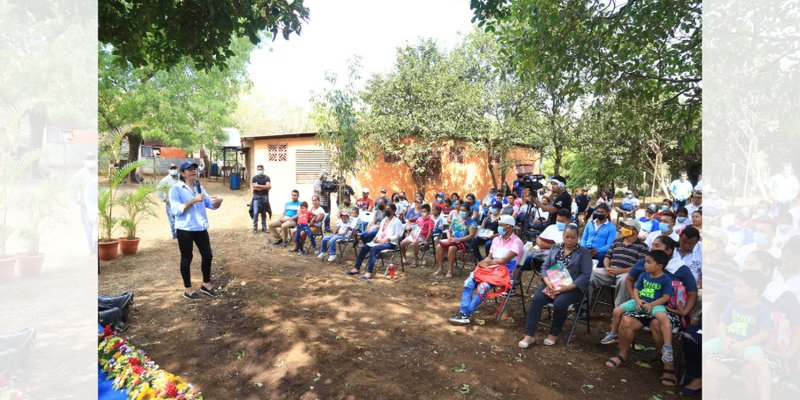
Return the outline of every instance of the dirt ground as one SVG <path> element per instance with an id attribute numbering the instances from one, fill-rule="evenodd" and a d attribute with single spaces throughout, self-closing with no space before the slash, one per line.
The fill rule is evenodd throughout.
<path id="1" fill-rule="evenodd" d="M 394 279 L 361 280 L 343 273 L 352 266 L 352 253 L 343 264 L 320 262 L 315 257 L 291 255 L 281 246 L 273 246 L 267 233 L 252 234 L 246 205 L 249 198 L 248 191 L 232 191 L 212 180 L 203 182 L 209 192 L 225 198 L 221 209 L 209 212 L 213 253 L 213 282 L 222 288 L 219 298 L 193 302 L 183 298 L 177 243 L 171 240 L 163 209 L 140 226 L 140 253 L 100 264 L 99 294 L 111 295 L 130 290 L 135 292 L 135 306 L 131 314 L 132 325 L 125 335 L 163 368 L 181 375 L 201 389 L 208 399 L 472 399 L 672 398 L 677 391 L 659 383 L 660 364 L 646 356 L 635 356 L 615 372 L 602 364 L 616 349 L 597 344 L 607 329 L 610 308 L 593 317 L 590 335 L 580 324 L 570 347 L 564 346 L 569 320 L 556 347 L 537 345 L 524 351 L 516 346 L 523 333 L 524 318 L 518 296 L 499 323 L 492 318 L 494 310 L 485 305 L 475 314 L 485 325 L 453 326 L 446 319 L 458 309 L 464 277 L 447 280 L 433 278 L 432 256 L 424 267 L 408 268 Z M 201 281 L 197 251 L 191 268 L 195 285 Z M 538 344 L 545 335 L 544 327 L 539 329 Z"/>

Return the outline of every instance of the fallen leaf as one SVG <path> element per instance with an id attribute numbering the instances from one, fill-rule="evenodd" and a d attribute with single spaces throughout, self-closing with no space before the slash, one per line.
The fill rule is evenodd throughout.
<path id="1" fill-rule="evenodd" d="M 467 384 L 463 384 L 461 388 L 459 390 L 460 393 L 465 395 L 469 393 L 470 391 L 470 386 Z"/>
<path id="2" fill-rule="evenodd" d="M 559 386 L 558 382 L 552 381 L 548 384 L 552 387 L 557 387 Z"/>
<path id="3" fill-rule="evenodd" d="M 241 286 L 245 286 L 247 284 L 246 281 L 242 281 L 240 284 Z"/>
<path id="4" fill-rule="evenodd" d="M 648 363 L 640 361 L 637 361 L 636 364 L 637 365 L 643 368 L 652 368 L 652 366 Z"/>
<path id="5" fill-rule="evenodd" d="M 485 324 L 485 320 L 479 319 L 475 319 L 475 323 L 480 326 L 481 326 Z"/>
<path id="6" fill-rule="evenodd" d="M 595 387 L 591 384 L 586 384 L 582 385 L 582 388 L 592 389 Z"/>
<path id="7" fill-rule="evenodd" d="M 317 373 L 315 377 L 314 379 L 313 377 L 313 381 L 316 382 L 320 380 L 321 378 L 321 374 Z"/>
<path id="8" fill-rule="evenodd" d="M 462 372 L 466 371 L 466 368 L 464 363 L 463 362 L 460 366 L 451 368 L 450 370 L 453 372 Z"/>

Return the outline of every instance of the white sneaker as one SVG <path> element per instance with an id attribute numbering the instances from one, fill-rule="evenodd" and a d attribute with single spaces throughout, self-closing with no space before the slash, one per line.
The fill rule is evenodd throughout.
<path id="1" fill-rule="evenodd" d="M 317 257 L 318 259 L 322 260 L 324 257 L 325 253 L 319 253 Z"/>
<path id="2" fill-rule="evenodd" d="M 336 260 L 337 256 L 335 255 L 330 255 L 327 260 L 328 262 L 332 262 Z"/>

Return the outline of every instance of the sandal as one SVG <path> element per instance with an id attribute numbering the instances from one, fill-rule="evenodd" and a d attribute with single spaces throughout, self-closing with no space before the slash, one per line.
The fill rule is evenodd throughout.
<path id="1" fill-rule="evenodd" d="M 677 384 L 676 377 L 667 377 L 663 376 L 663 375 L 667 374 L 675 376 L 676 373 L 674 369 L 664 369 L 662 372 L 662 377 L 660 379 L 662 384 L 666 386 L 674 386 Z"/>
<path id="2" fill-rule="evenodd" d="M 453 275 L 451 274 L 446 274 L 444 277 L 444 278 L 449 279 L 453 278 Z"/>
<path id="3" fill-rule="evenodd" d="M 614 369 L 622 365 L 622 364 L 627 360 L 618 353 L 617 354 L 607 359 L 605 365 L 610 368 Z M 615 361 L 616 358 L 619 361 Z"/>
<path id="4" fill-rule="evenodd" d="M 349 271 L 344 272 L 348 275 L 356 275 L 360 273 L 360 271 L 358 271 L 358 270 L 354 272 L 352 271 L 353 270 Z"/>

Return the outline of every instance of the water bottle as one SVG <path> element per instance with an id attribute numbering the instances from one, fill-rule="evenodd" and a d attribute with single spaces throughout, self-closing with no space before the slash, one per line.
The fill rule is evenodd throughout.
<path id="1" fill-rule="evenodd" d="M 390 279 L 395 277 L 396 269 L 393 263 L 391 263 L 390 262 L 388 271 Z"/>

